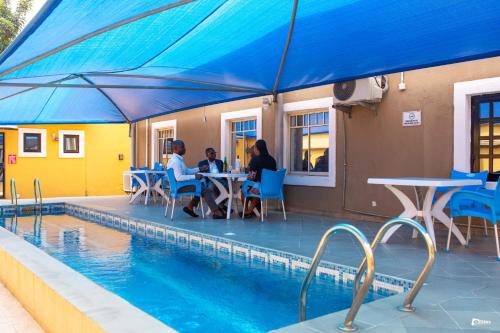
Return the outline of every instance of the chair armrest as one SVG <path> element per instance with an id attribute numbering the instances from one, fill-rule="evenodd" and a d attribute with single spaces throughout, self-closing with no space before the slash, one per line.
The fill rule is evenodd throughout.
<path id="1" fill-rule="evenodd" d="M 475 191 L 462 190 L 457 192 L 452 196 L 451 201 L 451 206 L 452 210 L 459 210 L 460 206 L 460 201 L 465 200 L 473 201 L 475 203 L 481 204 L 487 206 L 495 213 L 495 200 L 493 196 Z"/>
<path id="2" fill-rule="evenodd" d="M 196 190 L 196 192 L 201 192 L 201 188 L 202 184 L 200 180 L 187 180 L 185 181 L 177 182 L 177 188 L 180 189 L 184 187 L 191 186 L 195 186 Z"/>

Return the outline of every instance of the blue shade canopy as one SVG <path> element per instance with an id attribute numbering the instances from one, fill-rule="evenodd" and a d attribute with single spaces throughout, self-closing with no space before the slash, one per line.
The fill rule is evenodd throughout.
<path id="1" fill-rule="evenodd" d="M 473 1 L 469 0 L 326 0 L 166 0 L 162 1 L 144 0 L 48 0 L 45 6 L 14 42 L 0 57 L 0 124 L 32 123 L 102 123 L 135 121 L 159 115 L 216 103 L 283 92 L 340 81 L 500 55 L 500 0 Z"/>

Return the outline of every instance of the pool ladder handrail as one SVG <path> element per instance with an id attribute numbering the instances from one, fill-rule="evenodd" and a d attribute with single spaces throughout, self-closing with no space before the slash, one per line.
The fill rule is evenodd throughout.
<path id="1" fill-rule="evenodd" d="M 405 312 L 414 312 L 415 308 L 411 305 L 419 292 L 433 265 L 435 260 L 435 249 L 431 237 L 423 226 L 414 220 L 407 218 L 395 218 L 388 221 L 380 228 L 371 244 L 372 251 L 375 252 L 376 248 L 387 231 L 392 227 L 399 225 L 406 225 L 411 227 L 423 237 L 426 243 L 428 252 L 428 259 L 423 269 L 420 273 L 414 285 L 404 300 L 403 305 L 398 307 L 398 310 Z M 366 267 L 366 258 L 364 258 L 359 266 L 355 277 L 353 289 L 353 296 L 355 297 L 358 292 L 360 282 Z"/>
<path id="2" fill-rule="evenodd" d="M 39 205 L 39 209 L 41 213 L 42 211 L 42 198 L 41 185 L 38 177 L 35 177 L 34 182 L 34 193 L 35 205 L 35 209 L 36 211 L 36 207 Z"/>
<path id="3" fill-rule="evenodd" d="M 17 188 L 15 178 L 12 177 L 10 181 L 10 190 L 11 204 L 14 205 L 15 210 L 15 214 L 17 214 L 18 201 L 17 194 Z"/>
<path id="4" fill-rule="evenodd" d="M 375 263 L 372 249 L 368 241 L 362 232 L 357 228 L 348 224 L 337 224 L 325 232 L 319 243 L 306 276 L 304 280 L 301 288 L 299 310 L 299 321 L 304 321 L 306 316 L 307 292 L 313 277 L 316 271 L 327 244 L 331 235 L 340 231 L 350 233 L 356 238 L 363 248 L 365 255 L 364 260 L 367 264 L 366 276 L 361 287 L 354 297 L 348 313 L 343 323 L 338 325 L 338 329 L 345 331 L 354 331 L 358 329 L 353 323 L 366 294 L 369 290 L 374 278 L 375 267 Z"/>

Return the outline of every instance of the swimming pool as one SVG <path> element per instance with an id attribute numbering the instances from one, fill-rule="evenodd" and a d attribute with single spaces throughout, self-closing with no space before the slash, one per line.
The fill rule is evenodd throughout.
<path id="1" fill-rule="evenodd" d="M 298 315 L 298 298 L 301 283 L 305 273 L 299 270 L 287 270 L 280 266 L 231 254 L 194 246 L 186 246 L 179 243 L 172 244 L 138 235 L 133 235 L 66 215 L 37 217 L 6 218 L 0 222 L 3 226 L 127 301 L 180 332 L 263 332 L 296 323 Z M 310 289 L 308 316 L 310 318 L 344 309 L 350 306 L 352 294 L 351 288 L 328 279 L 317 278 Z M 384 296 L 371 292 L 366 297 L 367 302 Z"/>

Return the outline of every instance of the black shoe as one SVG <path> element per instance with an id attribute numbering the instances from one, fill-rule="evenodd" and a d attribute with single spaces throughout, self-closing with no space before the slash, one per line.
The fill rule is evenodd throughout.
<path id="1" fill-rule="evenodd" d="M 192 217 L 196 218 L 200 216 L 198 215 L 192 210 L 187 207 L 184 207 L 183 210 L 184 212 Z"/>

